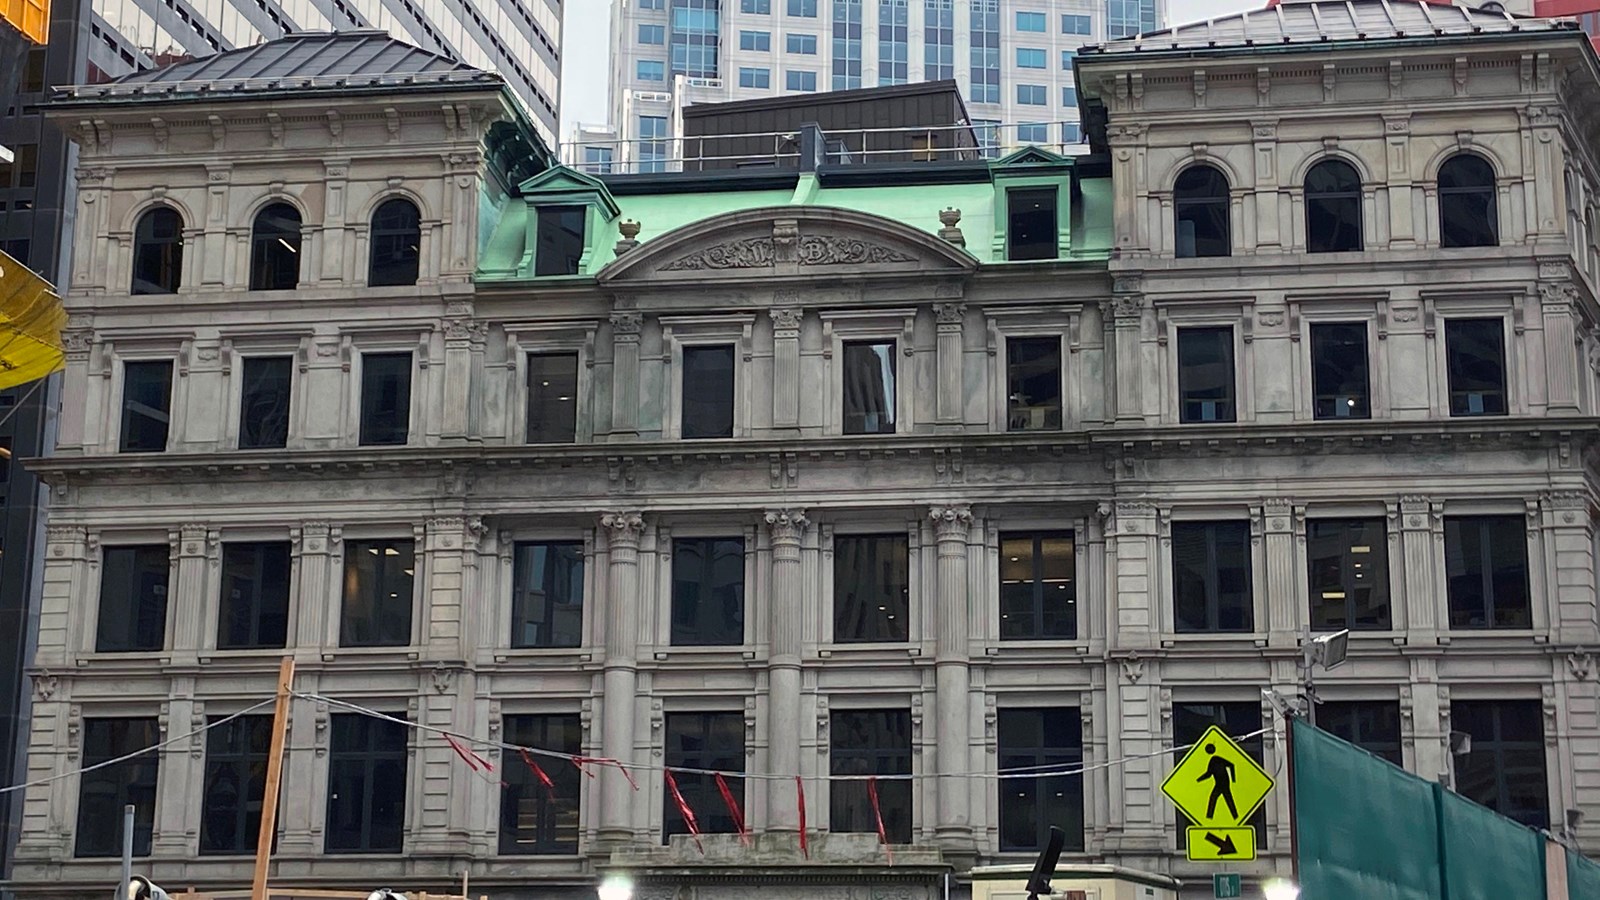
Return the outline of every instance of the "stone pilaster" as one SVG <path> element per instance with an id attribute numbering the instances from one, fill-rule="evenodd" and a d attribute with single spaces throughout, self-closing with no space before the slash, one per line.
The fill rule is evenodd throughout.
<path id="1" fill-rule="evenodd" d="M 974 851 L 968 786 L 963 774 L 969 770 L 970 680 L 968 647 L 969 623 L 968 540 L 973 518 L 969 505 L 934 506 L 929 513 L 937 541 L 936 690 L 937 730 L 938 812 L 937 840 L 945 851 Z"/>
<path id="2" fill-rule="evenodd" d="M 636 312 L 617 312 L 610 319 L 613 337 L 612 396 L 612 436 L 623 439 L 637 437 L 638 431 L 640 385 L 640 342 L 643 316 Z"/>
<path id="3" fill-rule="evenodd" d="M 1143 374 L 1141 370 L 1144 354 L 1142 331 L 1145 303 L 1142 293 L 1117 294 L 1110 303 L 1109 318 L 1112 324 L 1112 357 L 1106 365 L 1114 387 L 1114 415 L 1117 422 L 1142 422 L 1144 418 L 1142 387 Z"/>
<path id="4" fill-rule="evenodd" d="M 1304 622 L 1301 600 L 1295 517 L 1297 512 L 1288 499 L 1267 499 L 1261 509 L 1261 526 L 1265 575 L 1265 582 L 1255 593 L 1263 599 L 1267 621 L 1257 624 L 1257 630 L 1267 630 L 1270 645 L 1276 647 L 1295 647 Z"/>
<path id="5" fill-rule="evenodd" d="M 200 524 L 186 524 L 168 534 L 175 560 L 173 583 L 169 585 L 167 614 L 172 626 L 170 648 L 175 659 L 191 660 L 208 642 L 202 630 L 208 617 L 206 613 L 211 580 L 207 569 L 215 548 L 218 553 L 219 534 Z"/>
<path id="6" fill-rule="evenodd" d="M 1578 830 L 1579 841 L 1587 848 L 1600 841 L 1600 825 L 1593 821 L 1600 816 L 1600 670 L 1597 666 L 1595 652 L 1586 648 L 1576 648 L 1563 656 L 1557 671 L 1558 699 L 1566 721 L 1561 732 L 1567 737 L 1560 742 L 1560 769 L 1571 773 L 1569 789 L 1562 798 L 1567 805 L 1584 811 L 1585 817 Z M 1563 824 L 1562 810 L 1552 810 L 1553 824 Z"/>
<path id="7" fill-rule="evenodd" d="M 626 763 L 632 761 L 637 677 L 637 624 L 641 615 L 640 602 L 639 552 L 644 523 L 638 512 L 614 512 L 601 515 L 600 526 L 607 539 L 609 565 L 605 614 L 604 694 L 601 743 L 603 756 Z M 601 803 L 598 849 L 607 849 L 634 840 L 633 789 L 625 775 L 611 766 L 601 770 Z"/>
<path id="8" fill-rule="evenodd" d="M 109 260 L 109 241 L 105 236 L 110 229 L 109 208 L 114 168 L 87 166 L 76 170 L 79 204 L 75 231 L 72 284 L 77 292 L 104 293 L 107 289 L 107 278 L 113 274 L 107 264 Z M 102 126 L 89 126 L 97 130 Z"/>
<path id="9" fill-rule="evenodd" d="M 1582 349 L 1576 338 L 1574 318 L 1578 291 L 1570 281 L 1540 283 L 1539 288 L 1543 325 L 1547 409 L 1552 414 L 1577 414 L 1579 410 L 1579 391 Z"/>
<path id="10" fill-rule="evenodd" d="M 320 648 L 337 646 L 338 638 L 337 606 L 338 598 L 333 596 L 334 586 L 342 584 L 342 579 L 333 578 L 333 567 L 340 561 L 336 549 L 341 540 L 336 530 L 324 522 L 306 522 L 291 531 L 292 548 L 298 559 L 299 589 L 297 593 L 298 611 L 293 642 L 297 656 L 312 660 L 320 659 Z"/>
<path id="11" fill-rule="evenodd" d="M 321 240 L 316 241 L 321 257 L 314 261 L 319 265 L 309 277 L 314 283 L 339 284 L 345 280 L 353 243 L 346 222 L 350 159 L 324 159 L 325 174 L 324 183 L 324 213 L 321 225 Z M 367 261 L 364 256 L 355 263 L 358 270 Z"/>
<path id="12" fill-rule="evenodd" d="M 1257 224 L 1257 248 L 1278 250 L 1284 243 L 1279 227 L 1278 190 L 1280 176 L 1277 165 L 1277 119 L 1258 119 L 1251 121 L 1253 148 L 1253 182 L 1256 188 L 1254 217 Z"/>
<path id="13" fill-rule="evenodd" d="M 152 857 L 191 858 L 197 848 L 199 789 L 203 774 L 203 735 L 197 735 L 190 740 L 166 746 L 159 753 L 158 801 L 155 805 L 152 838 Z M 161 705 L 159 717 L 160 740 L 164 741 L 204 725 L 203 716 L 197 716 L 197 705 L 193 698 L 193 678 L 175 678 L 170 699 Z M 197 839 L 192 843 L 188 835 L 191 824 Z"/>
<path id="14" fill-rule="evenodd" d="M 803 310 L 791 308 L 776 308 L 769 311 L 773 329 L 773 408 L 772 419 L 774 428 L 798 428 L 801 384 L 801 357 L 800 338 Z"/>
<path id="15" fill-rule="evenodd" d="M 1163 625 L 1159 609 L 1154 604 L 1154 585 L 1161 572 L 1158 558 L 1156 507 L 1145 501 L 1118 501 L 1114 506 L 1112 525 L 1106 537 L 1107 547 L 1115 552 L 1114 568 L 1108 574 L 1110 595 L 1114 606 L 1108 613 L 1108 621 L 1116 624 L 1109 643 L 1113 649 L 1140 650 L 1156 647 Z"/>
<path id="16" fill-rule="evenodd" d="M 30 705 L 24 779 L 33 783 L 76 769 L 81 764 L 67 753 L 69 729 L 82 727 L 73 723 L 73 709 L 65 688 L 71 683 L 43 668 L 32 675 L 32 701 Z M 30 787 L 19 801 L 21 806 L 21 829 L 16 854 L 18 860 L 64 861 L 70 858 L 72 826 L 66 816 L 68 792 L 77 779 L 65 779 Z"/>
<path id="17" fill-rule="evenodd" d="M 467 581 L 471 568 L 476 566 L 477 545 L 487 530 L 478 517 L 440 516 L 427 519 L 418 544 L 422 551 L 415 560 L 415 577 L 422 582 L 423 605 L 421 611 L 420 643 L 424 646 L 424 658 L 451 661 L 465 659 L 468 649 L 463 640 Z"/>
<path id="18" fill-rule="evenodd" d="M 487 338 L 487 325 L 474 319 L 474 308 L 471 299 L 452 299 L 447 304 L 446 318 L 443 323 L 444 345 L 443 407 L 440 431 L 444 442 L 463 442 L 477 436 L 476 404 L 483 346 Z"/>
<path id="19" fill-rule="evenodd" d="M 1600 635 L 1596 628 L 1596 610 L 1597 600 L 1592 517 L 1588 491 L 1550 491 L 1541 499 L 1543 531 L 1547 570 L 1545 594 L 1548 598 L 1549 627 L 1557 644 L 1600 646 Z"/>
<path id="20" fill-rule="evenodd" d="M 804 597 L 801 546 L 808 523 L 804 510 L 780 509 L 767 511 L 764 518 L 769 530 L 771 549 L 771 579 L 769 690 L 767 718 L 769 765 L 773 775 L 800 775 L 800 744 L 794 731 L 796 723 L 801 722 L 801 635 Z M 793 783 L 774 778 L 766 782 L 769 831 L 798 832 L 798 810 L 795 804 Z"/>
<path id="21" fill-rule="evenodd" d="M 963 326 L 967 305 L 959 302 L 934 303 L 937 330 L 936 347 L 936 367 L 937 371 L 936 404 L 937 425 L 944 431 L 957 431 L 961 430 L 963 407 L 965 399 L 964 383 Z"/>
<path id="22" fill-rule="evenodd" d="M 69 316 L 60 338 L 65 352 L 65 372 L 61 382 L 61 413 L 59 418 L 58 449 L 82 448 L 89 430 L 86 418 L 103 416 L 103 411 L 99 405 L 90 405 L 90 351 L 93 339 L 90 317 L 80 314 Z"/>
<path id="23" fill-rule="evenodd" d="M 1387 205 L 1391 249 L 1413 249 L 1419 244 L 1413 217 L 1413 174 L 1411 164 L 1411 123 L 1409 114 L 1384 115 L 1389 201 Z M 1428 196 L 1426 208 L 1437 208 L 1436 196 Z"/>
<path id="24" fill-rule="evenodd" d="M 323 833 L 326 806 L 327 772 L 330 722 L 328 707 L 314 701 L 297 697 L 290 700 L 289 719 L 282 776 L 283 783 L 295 787 L 284 791 L 278 816 L 281 829 L 277 853 L 286 857 L 320 856 L 324 849 Z M 296 690 L 314 694 L 320 686 L 316 673 L 304 674 L 296 671 Z"/>
<path id="25" fill-rule="evenodd" d="M 80 527 L 51 525 L 47 528 L 40 603 L 37 644 L 33 665 L 42 670 L 66 668 L 77 647 L 93 646 L 93 635 L 84 632 L 84 617 L 79 611 L 87 608 L 90 602 L 87 592 L 91 548 L 86 530 Z"/>
<path id="26" fill-rule="evenodd" d="M 1447 626 L 1440 616 L 1447 607 L 1442 585 L 1435 586 L 1435 553 L 1439 542 L 1435 534 L 1436 511 L 1426 496 L 1404 496 L 1398 507 L 1400 554 L 1404 573 L 1405 623 L 1408 643 L 1423 646 L 1437 644 L 1439 632 Z M 1391 535 L 1394 522 L 1391 517 Z"/>

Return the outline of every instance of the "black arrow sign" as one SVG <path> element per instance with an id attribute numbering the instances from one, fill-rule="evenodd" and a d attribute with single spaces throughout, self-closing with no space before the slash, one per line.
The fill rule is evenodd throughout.
<path id="1" fill-rule="evenodd" d="M 1207 833 L 1204 840 L 1216 847 L 1219 856 L 1237 855 L 1238 849 L 1231 836 L 1220 838 L 1216 835 L 1211 833 Z"/>

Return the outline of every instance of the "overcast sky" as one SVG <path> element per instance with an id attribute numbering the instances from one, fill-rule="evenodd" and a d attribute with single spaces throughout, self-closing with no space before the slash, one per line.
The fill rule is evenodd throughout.
<path id="1" fill-rule="evenodd" d="M 593 124 L 605 123 L 608 116 L 608 93 L 609 15 L 611 0 L 566 0 L 564 30 L 562 42 L 561 139 L 566 141 L 578 123 Z M 1169 0 L 1170 19 L 1178 24 L 1265 6 L 1265 0 Z"/>

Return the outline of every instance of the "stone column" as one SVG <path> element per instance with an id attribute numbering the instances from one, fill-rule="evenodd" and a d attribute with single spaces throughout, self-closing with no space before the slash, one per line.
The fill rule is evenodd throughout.
<path id="1" fill-rule="evenodd" d="M 960 430 L 965 397 L 963 363 L 963 322 L 967 306 L 959 301 L 934 304 L 937 323 L 936 356 L 937 379 L 936 396 L 936 414 L 938 427 L 944 431 Z"/>
<path id="2" fill-rule="evenodd" d="M 607 536 L 609 563 L 605 616 L 605 647 L 602 734 L 602 756 L 625 763 L 632 762 L 637 671 L 637 622 L 640 616 L 639 591 L 639 552 L 644 523 L 638 512 L 614 512 L 601 515 L 600 528 Z M 598 839 L 603 848 L 629 843 L 636 837 L 632 813 L 633 789 L 625 775 L 614 767 L 603 767 L 600 774 L 602 803 Z"/>
<path id="3" fill-rule="evenodd" d="M 1447 604 L 1442 592 L 1435 589 L 1435 541 L 1432 504 L 1424 496 L 1404 496 L 1397 511 L 1400 524 L 1400 560 L 1402 565 L 1406 616 L 1404 626 L 1407 630 L 1409 643 L 1425 646 L 1435 644 L 1441 627 L 1439 613 Z"/>
<path id="4" fill-rule="evenodd" d="M 936 686 L 937 737 L 938 811 L 937 840 L 944 850 L 972 852 L 973 844 L 968 786 L 963 775 L 969 768 L 968 746 L 970 674 L 968 653 L 969 611 L 967 568 L 968 538 L 973 516 L 968 505 L 933 506 L 928 514 L 935 528 L 937 545 Z"/>
<path id="5" fill-rule="evenodd" d="M 640 380 L 640 341 L 642 318 L 638 312 L 617 312 L 610 317 L 613 335 L 612 396 L 612 437 L 625 439 L 637 437 L 638 427 Z"/>
<path id="6" fill-rule="evenodd" d="M 772 423 L 775 428 L 799 428 L 799 404 L 801 385 L 801 362 L 800 333 L 803 311 L 798 309 L 781 308 L 769 310 L 773 328 L 773 404 Z"/>
<path id="7" fill-rule="evenodd" d="M 800 740 L 796 730 L 801 719 L 801 637 L 803 617 L 803 579 L 800 548 L 808 523 L 804 511 L 793 509 L 768 510 L 765 515 L 771 541 L 771 583 L 768 721 L 768 749 L 771 773 L 788 776 L 800 775 Z M 789 780 L 774 779 L 766 781 L 768 826 L 770 831 L 797 832 L 799 825 L 794 786 Z"/>
<path id="8" fill-rule="evenodd" d="M 169 535 L 174 547 L 175 576 L 168 593 L 168 616 L 172 623 L 170 648 L 175 659 L 193 660 L 205 641 L 203 630 L 210 580 L 208 576 L 208 544 L 216 535 L 208 532 L 205 525 L 187 524 Z"/>

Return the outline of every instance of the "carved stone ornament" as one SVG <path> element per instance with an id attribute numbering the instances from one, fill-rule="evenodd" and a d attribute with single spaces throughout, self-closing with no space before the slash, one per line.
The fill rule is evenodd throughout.
<path id="1" fill-rule="evenodd" d="M 1128 657 L 1120 661 L 1121 670 L 1124 677 L 1132 684 L 1137 684 L 1143 677 L 1145 670 L 1144 662 L 1136 651 L 1130 653 Z"/>
<path id="2" fill-rule="evenodd" d="M 610 320 L 614 334 L 621 336 L 638 336 L 642 326 L 642 315 L 636 312 L 618 312 L 611 315 Z"/>
<path id="3" fill-rule="evenodd" d="M 974 518 L 969 505 L 959 505 L 937 506 L 930 508 L 929 519 L 934 523 L 936 531 L 940 539 L 965 539 Z"/>
<path id="4" fill-rule="evenodd" d="M 40 701 L 49 701 L 55 694 L 59 686 L 58 678 L 46 669 L 32 675 L 33 686 L 35 697 Z"/>
<path id="5" fill-rule="evenodd" d="M 642 514 L 635 512 L 612 512 L 603 514 L 600 518 L 600 525 L 605 530 L 612 541 L 624 540 L 637 541 L 642 533 L 644 525 Z"/>
<path id="6" fill-rule="evenodd" d="M 715 244 L 661 266 L 658 271 L 688 271 L 757 268 L 765 268 L 773 266 L 773 247 L 771 238 L 749 238 Z"/>
<path id="7" fill-rule="evenodd" d="M 1130 319 L 1142 316 L 1144 305 L 1142 295 L 1122 295 L 1114 298 L 1112 304 L 1114 317 L 1118 319 Z"/>
<path id="8" fill-rule="evenodd" d="M 802 311 L 797 309 L 787 308 L 775 308 L 768 311 L 776 332 L 796 332 L 801 327 Z"/>
<path id="9" fill-rule="evenodd" d="M 787 261 L 788 252 L 780 253 L 776 245 L 779 240 L 778 231 L 775 227 L 773 238 L 749 238 L 719 243 L 672 261 L 660 267 L 659 271 L 690 271 L 765 268 L 772 267 L 777 261 Z M 798 238 L 795 260 L 802 266 L 875 264 L 916 261 L 914 257 L 896 249 L 861 239 L 819 235 L 803 235 Z M 786 251 L 789 243 L 786 235 L 782 240 Z"/>
<path id="10" fill-rule="evenodd" d="M 1542 303 L 1547 306 L 1574 305 L 1578 300 L 1578 289 L 1570 282 L 1542 282 L 1538 286 Z"/>
<path id="11" fill-rule="evenodd" d="M 943 326 L 955 325 L 959 326 L 963 321 L 967 306 L 963 303 L 937 303 L 933 305 L 936 315 L 937 324 Z"/>
<path id="12" fill-rule="evenodd" d="M 774 542 L 799 543 L 809 521 L 803 510 L 795 509 L 768 510 L 763 517 L 768 526 Z"/>
<path id="13" fill-rule="evenodd" d="M 915 257 L 892 248 L 863 240 L 831 236 L 805 235 L 800 238 L 799 261 L 803 265 L 865 264 L 895 262 L 915 262 Z"/>
<path id="14" fill-rule="evenodd" d="M 1580 645 L 1566 657 L 1566 661 L 1569 669 L 1572 673 L 1574 678 L 1580 681 L 1587 680 L 1592 673 L 1593 665 L 1593 655 Z"/>

